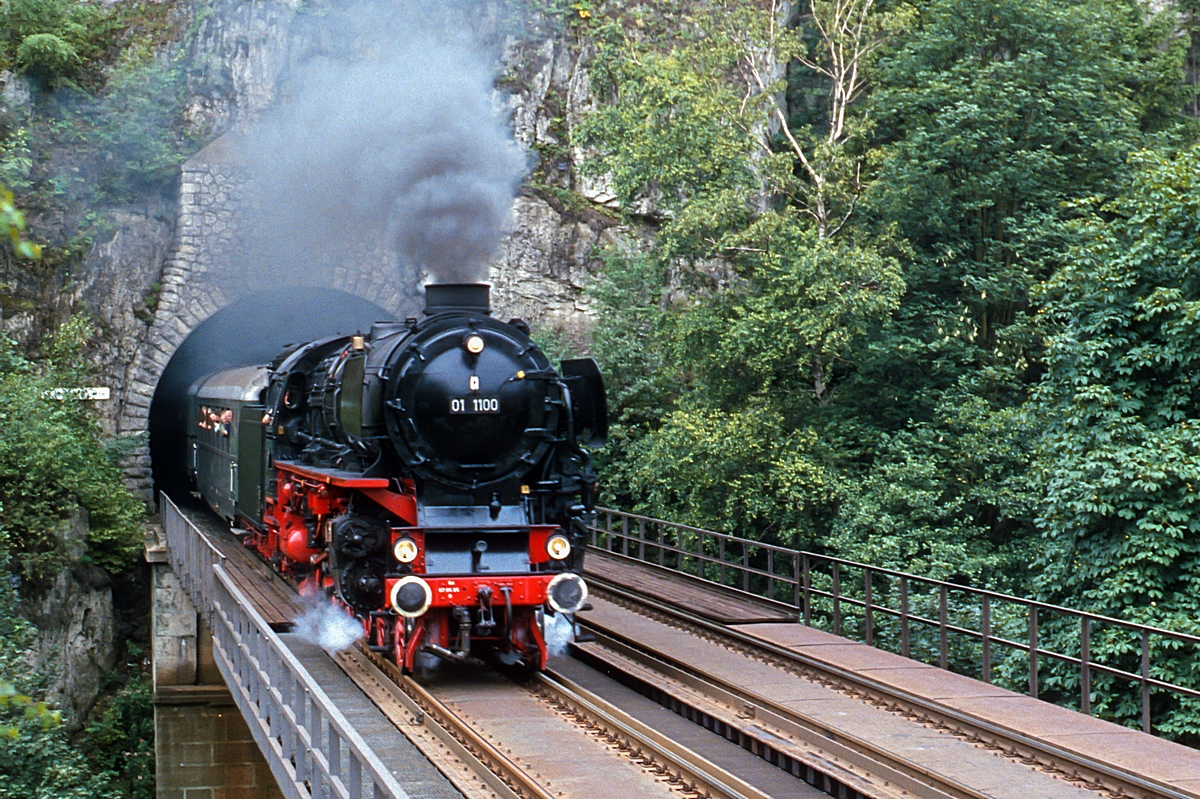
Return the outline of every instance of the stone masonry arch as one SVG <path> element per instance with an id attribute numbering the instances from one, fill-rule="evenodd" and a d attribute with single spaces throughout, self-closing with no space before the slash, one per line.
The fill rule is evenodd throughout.
<path id="1" fill-rule="evenodd" d="M 213 314 L 241 298 L 272 290 L 272 281 L 289 280 L 287 284 L 339 290 L 375 304 L 399 319 L 415 315 L 419 309 L 420 273 L 399 269 L 395 255 L 377 242 L 367 242 L 325 268 L 289 275 L 284 264 L 280 269 L 257 273 L 239 268 L 236 255 L 244 244 L 246 209 L 250 202 L 241 168 L 230 159 L 229 135 L 214 141 L 182 165 L 175 243 L 164 265 L 152 323 L 135 350 L 122 385 L 116 422 L 118 434 L 141 438 L 127 457 L 125 476 L 130 487 L 149 503 L 154 499 L 148 432 L 150 409 L 157 384 L 171 358 L 190 333 Z"/>

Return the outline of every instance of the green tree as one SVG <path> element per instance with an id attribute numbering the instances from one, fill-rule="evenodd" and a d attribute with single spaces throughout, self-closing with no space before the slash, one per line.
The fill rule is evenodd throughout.
<path id="1" fill-rule="evenodd" d="M 903 546 L 895 565 L 941 558 L 947 538 L 963 548 L 962 576 L 984 576 L 1017 590 L 1026 585 L 1033 529 L 1030 487 L 1024 477 L 1030 460 L 1029 435 L 1014 416 L 1043 370 L 1036 291 L 1065 261 L 1076 232 L 1066 226 L 1081 199 L 1119 193 L 1128 177 L 1127 155 L 1150 140 L 1168 140 L 1181 125 L 1165 110 L 1182 83 L 1180 47 L 1168 26 L 1170 14 L 1148 19 L 1143 4 L 1116 0 L 1088 4 L 1069 0 L 933 0 L 919 4 L 909 32 L 879 59 L 869 105 L 875 124 L 872 177 L 859 208 L 872 223 L 901 237 L 909 247 L 901 257 L 907 292 L 868 355 L 862 357 L 846 393 L 868 465 L 836 524 L 840 551 L 881 557 L 892 548 L 871 541 L 885 527 L 899 532 Z M 921 485 L 909 504 L 892 486 L 909 469 Z"/>
<path id="2" fill-rule="evenodd" d="M 1170 12 L 1147 20 L 1145 5 L 1131 0 L 933 0 L 922 5 L 911 35 L 880 62 L 872 104 L 882 145 L 873 159 L 877 175 L 868 199 L 869 211 L 878 224 L 892 226 L 913 248 L 904 268 L 909 291 L 894 328 L 899 357 L 921 361 L 904 368 L 924 378 L 919 391 L 909 391 L 903 418 L 930 420 L 942 392 L 981 366 L 1010 370 L 1011 391 L 1037 356 L 1037 343 L 1029 326 L 1030 291 L 1059 267 L 1067 241 L 1061 223 L 1078 199 L 1116 194 L 1127 176 L 1126 156 L 1148 142 L 1147 131 L 1171 129 L 1180 117 L 1163 114 L 1163 97 L 1182 84 L 1182 44 L 1169 30 Z M 878 366 L 881 371 L 895 371 L 895 363 Z"/>
<path id="3" fill-rule="evenodd" d="M 1046 286 L 1047 372 L 1029 409 L 1043 429 L 1035 474 L 1041 495 L 1039 525 L 1045 539 L 1036 579 L 1041 594 L 1049 599 L 1171 629 L 1196 632 L 1200 615 L 1200 418 L 1200 178 L 1200 147 L 1192 147 L 1174 158 L 1145 151 L 1133 160 L 1139 171 L 1128 194 L 1099 206 L 1076 225 L 1081 239 L 1068 262 Z M 1200 735 L 1196 702 L 1172 708 L 1159 730 L 1179 735 Z M 1200 683 L 1194 656 L 1173 662 L 1160 651 L 1154 659 L 1156 674 Z M 1102 709 L 1136 718 L 1137 704 Z"/>
<path id="4" fill-rule="evenodd" d="M 36 79 L 48 88 L 54 88 L 57 84 L 78 74 L 83 67 L 85 60 L 98 54 L 101 37 L 108 31 L 102 20 L 106 13 L 96 5 L 65 0 L 8 0 L 0 10 L 0 35 L 4 40 L 6 56 L 18 69 Z"/>
<path id="5" fill-rule="evenodd" d="M 184 99 L 182 58 L 168 61 L 157 56 L 150 48 L 131 47 L 122 54 L 110 71 L 104 91 L 85 115 L 94 126 L 92 140 L 107 152 L 102 183 L 108 197 L 125 199 L 137 196 L 148 187 L 164 187 L 172 185 L 180 165 L 195 148 L 196 141 L 183 128 L 181 121 Z"/>
<path id="6" fill-rule="evenodd" d="M 136 662 L 127 665 L 134 671 L 126 684 L 104 700 L 100 711 L 86 727 L 80 747 L 96 771 L 106 775 L 110 783 L 123 799 L 152 799 L 156 796 L 154 734 L 153 688 L 151 675 L 138 671 Z M 141 657 L 141 650 L 129 643 L 130 655 L 135 661 Z"/>
<path id="7" fill-rule="evenodd" d="M 635 375 L 617 385 L 619 416 L 606 474 L 643 509 L 682 515 L 694 522 L 811 543 L 814 519 L 828 514 L 837 488 L 828 473 L 830 452 L 813 426 L 854 366 L 855 354 L 896 304 L 903 288 L 896 259 L 850 224 L 861 183 L 855 146 L 863 128 L 851 107 L 860 94 L 870 55 L 886 34 L 870 2 L 813 3 L 806 18 L 818 30 L 837 30 L 807 46 L 778 3 L 725 2 L 693 14 L 691 36 L 665 42 L 651 34 L 639 39 L 610 26 L 604 34 L 598 77 L 613 95 L 583 126 L 583 143 L 599 151 L 591 167 L 610 176 L 626 207 L 659 224 L 654 248 L 639 255 L 612 254 L 599 294 L 611 324 L 602 326 L 597 339 L 619 345 L 600 349 L 630 361 L 610 361 L 610 372 Z M 787 65 L 794 59 L 826 83 L 826 124 L 795 123 L 777 99 L 787 86 Z M 631 273 L 655 282 L 640 290 L 628 286 Z M 843 30 L 847 14 L 866 21 Z M 837 52 L 855 54 L 838 63 Z"/>

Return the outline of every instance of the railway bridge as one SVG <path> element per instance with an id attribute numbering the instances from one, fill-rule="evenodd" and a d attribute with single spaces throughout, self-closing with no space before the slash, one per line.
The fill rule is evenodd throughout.
<path id="1" fill-rule="evenodd" d="M 388 663 L 354 647 L 331 655 L 292 629 L 304 606 L 292 591 L 228 532 L 162 497 L 162 537 L 147 548 L 155 569 L 155 682 L 160 798 L 237 797 L 566 797 L 605 796 L 814 797 L 1165 797 L 1200 798 L 1200 752 L 1154 735 L 1170 709 L 1200 700 L 1200 693 L 1164 679 L 1156 663 L 1165 657 L 1195 658 L 1200 638 L 653 519 L 605 510 L 593 531 L 587 573 L 594 594 L 569 657 L 554 657 L 547 676 L 521 686 L 488 672 L 440 673 L 421 683 L 403 678 Z M 1138 728 L 1119 726 L 1091 715 L 1098 705 L 1121 708 Z"/>

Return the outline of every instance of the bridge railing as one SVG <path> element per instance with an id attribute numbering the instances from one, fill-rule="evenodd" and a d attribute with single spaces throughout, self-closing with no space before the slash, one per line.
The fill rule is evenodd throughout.
<path id="1" fill-rule="evenodd" d="M 1159 658 L 1179 662 L 1200 662 L 1200 637 L 825 555 L 762 543 L 745 538 L 609 509 L 599 509 L 597 524 L 591 528 L 592 547 L 693 576 L 793 612 L 805 624 L 983 680 L 1027 689 L 1029 696 L 1074 704 L 1084 713 L 1093 714 L 1098 706 L 1109 715 L 1138 717 L 1142 731 L 1154 733 L 1155 700 L 1166 697 L 1175 701 L 1200 699 L 1200 690 L 1166 679 L 1171 670 L 1155 668 Z"/>
<path id="2" fill-rule="evenodd" d="M 226 569 L 223 556 L 211 541 L 163 494 L 161 505 L 169 561 L 192 601 L 210 623 L 217 665 L 285 795 L 291 799 L 408 799 L 406 792 L 279 636 L 258 613 Z"/>

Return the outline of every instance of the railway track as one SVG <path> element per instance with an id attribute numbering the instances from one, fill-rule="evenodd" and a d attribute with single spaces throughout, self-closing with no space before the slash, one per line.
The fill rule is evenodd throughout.
<path id="1" fill-rule="evenodd" d="M 595 796 L 595 785 L 562 778 L 560 740 L 540 740 L 541 753 L 521 749 L 520 736 L 493 736 L 481 730 L 478 721 L 463 714 L 456 706 L 467 704 L 461 691 L 448 701 L 445 691 L 400 674 L 393 663 L 358 648 L 339 654 L 338 663 L 393 721 L 468 797 L 485 796 L 506 799 L 558 799 Z M 713 799 L 769 799 L 768 795 L 624 712 L 567 677 L 550 670 L 523 686 L 509 681 L 499 693 L 514 715 L 528 714 L 529 703 L 543 705 L 590 739 L 599 742 L 610 758 L 619 758 L 649 777 L 661 789 L 658 794 Z M 577 746 L 571 747 L 569 770 L 588 769 Z M 487 692 L 487 677 L 480 701 L 496 703 L 496 691 Z M 602 770 L 615 777 L 610 765 Z"/>
<path id="2" fill-rule="evenodd" d="M 822 792 L 847 799 L 899 799 L 905 797 L 980 799 L 994 795 L 908 760 L 905 755 L 854 736 L 837 723 L 826 723 L 773 701 L 770 688 L 757 691 L 707 673 L 699 674 L 694 664 L 675 660 L 584 613 L 580 620 L 595 640 L 573 645 L 577 658 L 692 722 L 696 722 Z M 514 730 L 491 732 L 460 710 L 476 700 L 463 690 L 447 692 L 442 685 L 424 686 L 400 675 L 393 664 L 361 649 L 337 655 L 338 664 L 383 713 L 468 797 L 544 799 L 615 794 L 584 789 L 563 779 L 564 769 L 553 764 L 554 735 L 507 740 Z M 1061 755 L 1041 742 L 1020 739 L 954 715 L 953 710 L 913 695 L 900 695 L 885 686 L 668 605 L 618 590 L 592 577 L 591 583 L 597 599 L 637 613 L 762 663 L 794 683 L 797 677 L 986 748 L 1090 792 L 1117 797 L 1186 797 L 1126 774 L 1115 774 Z M 650 776 L 657 796 L 762 798 L 768 794 L 697 754 L 660 733 L 554 670 L 526 686 L 504 681 L 503 690 L 481 701 L 548 708 L 567 726 L 601 744 L 608 759 L 595 761 L 594 770 L 607 771 L 623 761 Z M 637 788 L 628 795 L 651 796 Z"/>
<path id="3" fill-rule="evenodd" d="M 401 675 L 395 664 L 359 646 L 335 655 L 335 662 L 393 724 L 467 797 L 483 799 L 552 799 L 596 796 L 597 792 L 561 779 L 564 773 L 578 768 L 574 763 L 539 763 L 539 759 L 553 760 L 554 739 L 544 737 L 506 743 L 503 735 L 490 737 L 439 695 L 439 689 Z M 482 668 L 467 681 L 487 683 L 493 690 L 501 682 L 500 700 L 511 705 L 514 715 L 534 705 L 557 718 L 560 726 L 599 743 L 601 773 L 624 763 L 626 770 L 645 774 L 650 786 L 636 786 L 633 796 L 653 796 L 643 789 L 657 788 L 657 795 L 738 799 L 768 799 L 766 794 L 613 706 L 565 676 L 551 672 L 537 676 L 529 685 L 518 685 Z M 220 545 L 229 545 L 246 580 L 276 580 L 278 593 L 294 596 L 294 587 L 277 574 L 259 571 L 256 560 L 244 554 L 226 528 L 204 511 L 188 512 Z"/>
<path id="4" fill-rule="evenodd" d="M 881 799 L 900 795 L 962 799 L 984 799 L 987 795 L 959 781 L 934 772 L 832 725 L 771 700 L 770 696 L 699 671 L 694 663 L 678 662 L 583 614 L 579 621 L 594 640 L 572 645 L 578 657 L 679 714 L 721 734 L 828 793 L 839 795 L 839 791 Z M 676 608 L 617 588 L 591 577 L 589 584 L 595 597 L 654 619 L 795 676 L 949 734 L 1081 788 L 1111 797 L 1146 799 L 1187 799 L 1187 794 L 1083 758 L 1042 741 L 1011 733 L 919 696 L 903 693 L 859 675 L 820 663 L 791 650 Z"/>

